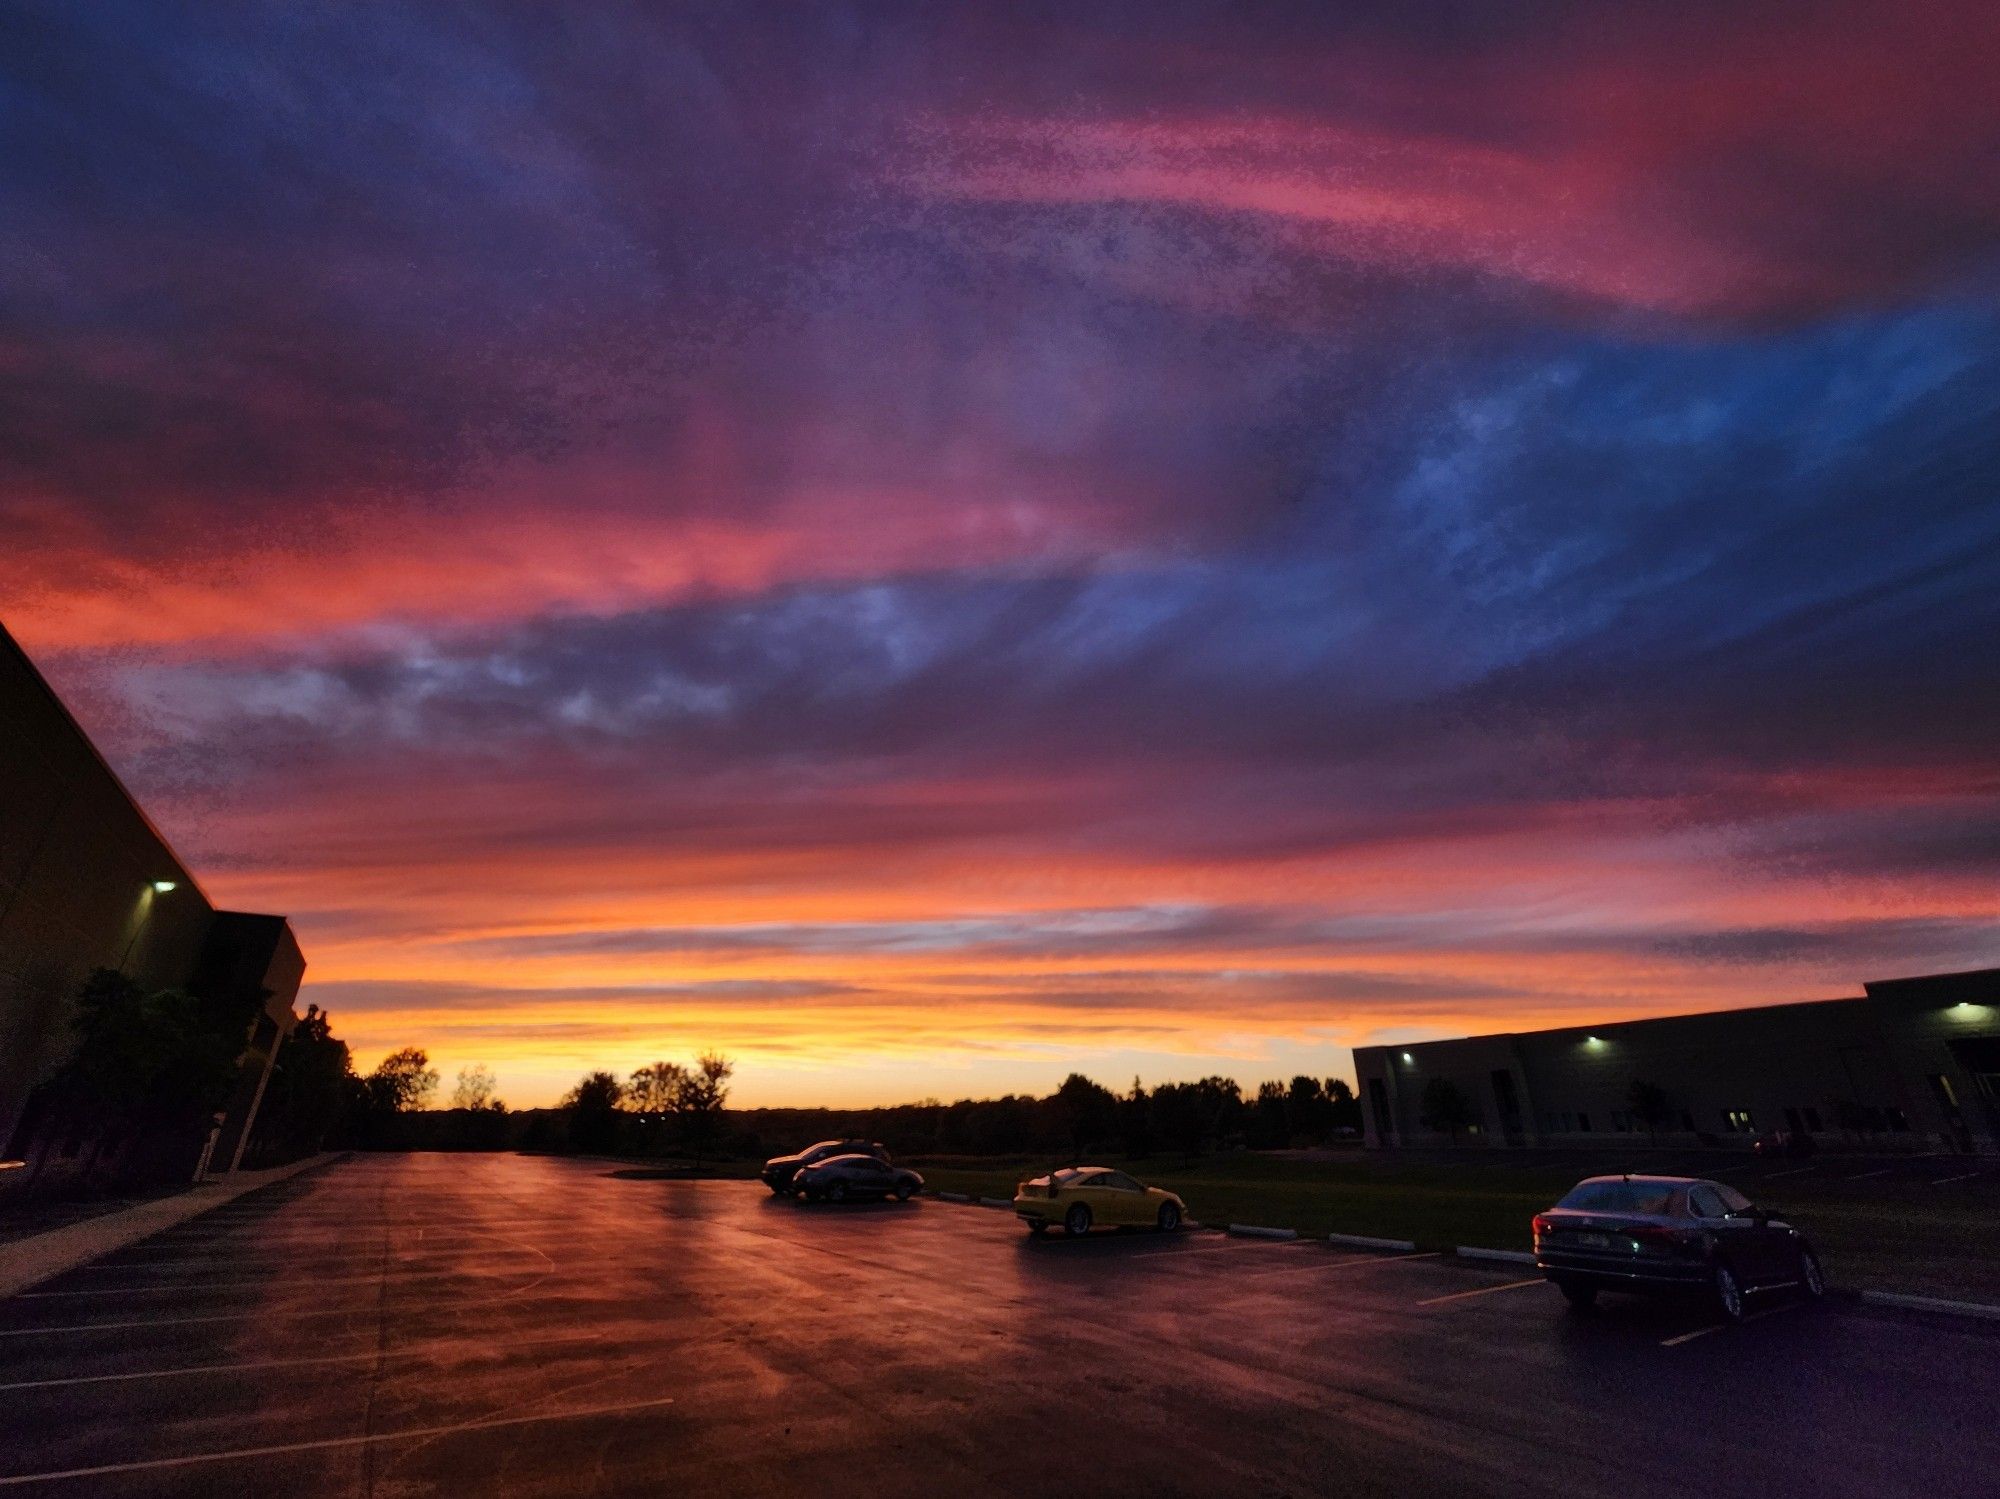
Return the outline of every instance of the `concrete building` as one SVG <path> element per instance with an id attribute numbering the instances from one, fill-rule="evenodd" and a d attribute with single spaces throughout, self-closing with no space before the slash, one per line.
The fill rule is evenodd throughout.
<path id="1" fill-rule="evenodd" d="M 242 1159 L 276 1052 L 296 1021 L 293 1005 L 305 964 L 289 926 L 281 917 L 217 911 L 11 636 L 0 628 L 0 1160 L 23 1163 L 0 1172 L 0 1198 L 143 1160 L 159 1170 L 195 1170 L 208 1139 L 106 1139 L 96 1124 L 37 1091 L 73 1056 L 75 999 L 86 978 L 98 968 L 117 969 L 143 988 L 260 997 L 237 1085 L 212 1146 L 210 1170 L 232 1170 Z"/>
<path id="2" fill-rule="evenodd" d="M 1810 1135 L 1821 1146 L 2000 1153 L 2000 968 L 1870 983 L 1861 997 L 1355 1050 L 1368 1146 L 1445 1144 L 1455 1137 L 1425 1093 L 1459 1116 L 1456 1143 L 1499 1147 L 1582 1144 L 1619 1136 L 1672 1145 L 1749 1144 L 1766 1134 Z"/>

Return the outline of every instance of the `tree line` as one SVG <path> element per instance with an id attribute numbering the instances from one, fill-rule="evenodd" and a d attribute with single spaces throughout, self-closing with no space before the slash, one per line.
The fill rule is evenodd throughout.
<path id="1" fill-rule="evenodd" d="M 422 1047 L 398 1048 L 363 1075 L 324 1009 L 310 1004 L 275 1058 L 244 1164 L 272 1164 L 330 1148 L 525 1149 L 684 1158 L 760 1158 L 829 1137 L 869 1137 L 904 1155 L 1083 1155 L 1096 1148 L 1139 1158 L 1158 1152 L 1316 1144 L 1360 1132 L 1360 1110 L 1346 1081 L 1305 1076 L 1266 1081 L 1250 1093 L 1220 1076 L 1114 1091 L 1074 1072 L 1053 1093 L 845 1110 L 816 1108 L 727 1110 L 734 1063 L 717 1053 L 644 1065 L 623 1078 L 603 1069 L 586 1073 L 555 1108 L 510 1112 L 485 1065 L 460 1069 L 446 1107 L 433 1107 L 442 1080 Z M 148 992 L 113 970 L 94 973 L 78 997 L 74 1059 L 38 1094 L 37 1122 L 111 1142 L 158 1141 L 161 1159 L 178 1159 L 179 1143 L 202 1136 L 235 1087 L 259 1000 L 168 991 Z M 106 1156 L 105 1176 L 135 1174 L 143 1153 L 92 1148 Z"/>
<path id="2" fill-rule="evenodd" d="M 589 1072 L 553 1108 L 498 1112 L 462 1079 L 451 1108 L 407 1111 L 382 1120 L 377 1144 L 426 1149 L 524 1149 L 694 1161 L 763 1159 L 828 1137 L 879 1140 L 899 1156 L 1082 1157 L 1094 1152 L 1142 1158 L 1170 1151 L 1191 1157 L 1206 1150 L 1320 1145 L 1360 1134 L 1360 1109 L 1346 1080 L 1304 1076 L 1266 1081 L 1248 1093 L 1233 1079 L 1218 1076 L 1146 1087 L 1137 1079 L 1122 1093 L 1074 1072 L 1052 1093 L 853 1109 L 793 1108 L 727 1109 L 732 1062 L 710 1053 L 687 1065 L 657 1061 L 622 1078 L 606 1069 Z"/>

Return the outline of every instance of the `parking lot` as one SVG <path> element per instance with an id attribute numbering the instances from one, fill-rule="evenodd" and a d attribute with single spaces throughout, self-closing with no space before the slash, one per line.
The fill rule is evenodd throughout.
<path id="1" fill-rule="evenodd" d="M 981 1495 L 1055 1489 L 1117 1493 L 1967 1494 L 1992 1491 L 2000 1468 L 2000 1338 L 1955 1324 L 1777 1302 L 1743 1327 L 1715 1328 L 1698 1308 L 1612 1299 L 1596 1317 L 1574 1317 L 1522 1268 L 1185 1234 L 1031 1241 L 1005 1212 L 939 1203 L 804 1209 L 748 1183 L 655 1181 L 599 1163 L 529 1156 L 360 1156 L 268 1189 L 0 1305 L 0 1487 L 63 1493 Z"/>

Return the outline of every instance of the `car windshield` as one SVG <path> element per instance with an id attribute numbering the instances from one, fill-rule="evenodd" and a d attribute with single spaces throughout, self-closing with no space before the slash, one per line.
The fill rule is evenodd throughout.
<path id="1" fill-rule="evenodd" d="M 1619 1180 L 1585 1182 L 1576 1187 L 1557 1204 L 1559 1208 L 1585 1211 L 1650 1215 L 1668 1215 L 1677 1213 L 1680 1189 L 1673 1183 Z"/>

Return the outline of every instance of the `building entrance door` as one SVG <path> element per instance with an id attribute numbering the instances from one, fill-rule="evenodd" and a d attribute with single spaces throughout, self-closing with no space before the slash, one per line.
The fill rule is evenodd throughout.
<path id="1" fill-rule="evenodd" d="M 1942 1074 L 1930 1074 L 1928 1080 L 1946 1127 L 1946 1138 L 1950 1148 L 1959 1153 L 1968 1153 L 1973 1149 L 1971 1134 L 1950 1079 Z"/>
<path id="2" fill-rule="evenodd" d="M 1983 1115 L 1986 1132 L 1996 1145 L 2000 1145 L 2000 1038 L 1977 1038 L 1949 1043 L 1955 1062 L 1972 1078 L 1976 1094 L 1974 1101 Z"/>

